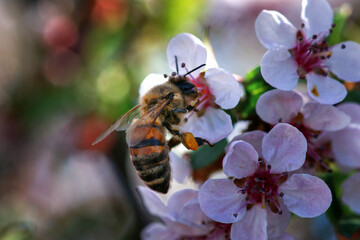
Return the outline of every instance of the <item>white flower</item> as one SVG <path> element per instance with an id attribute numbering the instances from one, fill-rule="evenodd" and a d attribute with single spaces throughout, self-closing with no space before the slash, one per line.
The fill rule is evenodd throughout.
<path id="1" fill-rule="evenodd" d="M 263 10 L 259 15 L 255 23 L 255 28 L 259 41 L 268 49 L 263 58 L 261 64 L 261 72 L 266 82 L 276 88 L 283 90 L 291 90 L 296 87 L 299 79 L 306 79 L 309 93 L 312 98 L 320 103 L 327 104 L 334 104 L 343 100 L 347 93 L 345 87 L 339 82 L 328 75 L 328 73 L 332 73 L 342 80 L 354 82 L 360 81 L 360 45 L 354 42 L 348 41 L 329 47 L 326 38 L 332 30 L 333 13 L 329 4 L 324 0 L 303 0 L 301 17 L 303 22 L 302 28 L 297 30 L 283 15 L 275 11 Z"/>
<path id="2" fill-rule="evenodd" d="M 205 139 L 211 143 L 215 143 L 224 138 L 231 132 L 233 128 L 231 119 L 229 115 L 219 108 L 226 109 L 230 109 L 235 107 L 244 93 L 242 85 L 238 83 L 233 75 L 225 70 L 220 68 L 210 68 L 202 73 L 203 67 L 193 71 L 192 70 L 206 63 L 207 58 L 207 54 L 205 46 L 200 39 L 189 33 L 181 33 L 171 39 L 167 49 L 167 55 L 169 64 L 171 69 L 181 75 L 185 75 L 188 80 L 195 85 L 200 94 L 199 101 L 197 108 L 198 112 L 192 112 L 187 116 L 188 122 L 179 128 L 183 132 L 190 132 L 196 137 Z M 161 74 L 149 74 L 140 86 L 140 96 L 144 95 L 150 88 L 166 81 Z M 192 71 L 190 75 L 186 73 Z M 176 65 L 177 58 L 178 68 Z"/>
<path id="3" fill-rule="evenodd" d="M 313 217 L 318 216 L 326 211 L 330 205 L 332 199 L 330 190 L 324 181 L 314 176 L 306 174 L 296 174 L 288 175 L 288 173 L 299 169 L 303 164 L 305 160 L 307 145 L 305 137 L 295 128 L 288 124 L 278 123 L 267 135 L 257 134 L 251 138 L 245 137 L 252 140 L 253 145 L 241 140 L 234 139 L 230 144 L 223 161 L 223 169 L 226 175 L 235 179 L 209 179 L 202 186 L 199 192 L 199 203 L 201 208 L 207 216 L 216 221 L 224 223 L 232 223 L 230 236 L 232 240 L 253 239 L 286 238 L 284 232 L 290 220 L 290 211 L 301 217 Z"/>
<path id="4" fill-rule="evenodd" d="M 142 198 L 144 204 L 149 213 L 160 218 L 163 223 L 155 222 L 157 223 L 152 223 L 144 228 L 141 234 L 143 240 L 150 240 L 181 239 L 186 236 L 200 236 L 208 234 L 212 230 L 214 226 L 212 222 L 200 209 L 197 197 L 198 195 L 198 191 L 186 189 L 176 192 L 170 197 L 166 206 L 155 193 L 147 188 L 139 186 L 138 190 Z"/>
<path id="5" fill-rule="evenodd" d="M 274 125 L 280 122 L 285 122 L 295 126 L 298 130 L 302 132 L 306 139 L 308 145 L 306 162 L 303 168 L 306 169 L 330 170 L 331 169 L 328 164 L 323 160 L 327 158 L 328 154 L 326 141 L 319 141 L 318 134 L 333 134 L 333 133 L 346 128 L 350 123 L 351 119 L 349 115 L 334 106 L 322 104 L 313 101 L 305 102 L 301 95 L 293 91 L 284 91 L 275 89 L 262 94 L 256 103 L 256 112 L 262 120 L 272 125 Z"/>

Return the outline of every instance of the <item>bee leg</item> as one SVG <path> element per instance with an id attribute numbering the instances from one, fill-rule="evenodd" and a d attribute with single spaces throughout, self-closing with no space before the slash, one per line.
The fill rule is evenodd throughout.
<path id="1" fill-rule="evenodd" d="M 178 136 L 173 136 L 168 142 L 168 146 L 170 151 L 173 147 L 176 147 L 179 143 L 180 145 L 181 141 L 179 137 Z"/>
<path id="2" fill-rule="evenodd" d="M 191 105 L 189 105 L 185 108 L 188 112 L 193 111 L 191 110 L 197 111 L 196 107 L 199 103 L 200 102 L 198 99 L 197 101 L 193 101 L 189 104 Z"/>
<path id="3" fill-rule="evenodd" d="M 186 113 L 189 111 L 185 108 L 176 108 L 178 109 L 174 109 L 173 112 L 176 113 Z"/>
<path id="4" fill-rule="evenodd" d="M 194 96 L 195 97 L 199 95 L 198 91 L 191 89 L 189 90 L 187 90 L 183 91 L 183 93 L 189 96 Z"/>
<path id="5" fill-rule="evenodd" d="M 178 137 L 182 144 L 187 148 L 193 150 L 197 150 L 198 145 L 195 138 L 192 133 L 188 132 L 183 134 L 178 131 L 179 130 L 172 129 L 170 125 L 166 123 L 162 124 L 168 129 L 170 133 L 174 135 L 174 137 Z"/>
<path id="6" fill-rule="evenodd" d="M 209 142 L 205 139 L 199 138 L 200 137 L 195 137 L 196 143 L 197 141 L 198 146 L 201 146 L 205 144 L 205 143 L 209 145 L 210 147 L 214 147 L 214 145 Z"/>

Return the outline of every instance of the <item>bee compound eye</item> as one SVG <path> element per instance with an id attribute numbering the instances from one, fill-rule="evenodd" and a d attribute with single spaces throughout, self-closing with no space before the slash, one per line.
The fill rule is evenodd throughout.
<path id="1" fill-rule="evenodd" d="M 172 99 L 174 97 L 174 93 L 169 93 L 167 96 L 168 99 Z"/>

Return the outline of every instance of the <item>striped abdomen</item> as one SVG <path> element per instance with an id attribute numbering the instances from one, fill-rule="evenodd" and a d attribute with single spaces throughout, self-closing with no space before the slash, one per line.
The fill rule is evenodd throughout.
<path id="1" fill-rule="evenodd" d="M 165 140 L 165 136 L 164 127 L 159 125 L 154 124 L 144 139 L 140 142 L 135 145 L 130 146 L 130 157 L 134 165 L 139 176 L 145 183 L 148 186 L 152 189 L 159 192 L 167 193 L 169 187 L 170 181 L 170 172 L 171 174 L 168 152 L 168 148 Z M 138 125 L 133 130 L 134 133 L 144 131 L 144 130 L 150 126 Z"/>

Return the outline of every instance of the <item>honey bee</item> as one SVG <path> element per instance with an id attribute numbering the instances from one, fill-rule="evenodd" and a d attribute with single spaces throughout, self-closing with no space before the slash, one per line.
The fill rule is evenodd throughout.
<path id="1" fill-rule="evenodd" d="M 93 145 L 101 141 L 114 131 L 118 131 L 127 130 L 126 138 L 130 152 L 130 158 L 139 176 L 147 186 L 156 191 L 163 193 L 167 193 L 170 184 L 171 172 L 168 151 L 181 142 L 186 147 L 192 150 L 196 150 L 198 146 L 208 142 L 204 139 L 196 138 L 190 133 L 181 134 L 178 127 L 185 122 L 184 114 L 196 109 L 196 100 L 199 94 L 195 86 L 187 80 L 186 76 L 192 72 L 204 66 L 205 64 L 199 66 L 183 75 L 179 75 L 177 60 L 175 56 L 177 73 L 174 72 L 168 79 L 168 81 L 149 90 L 140 100 L 139 104 L 130 110 L 109 127 L 109 128 L 96 139 Z M 165 141 L 166 128 L 173 136 L 169 141 Z M 186 67 L 183 63 L 181 67 Z"/>

